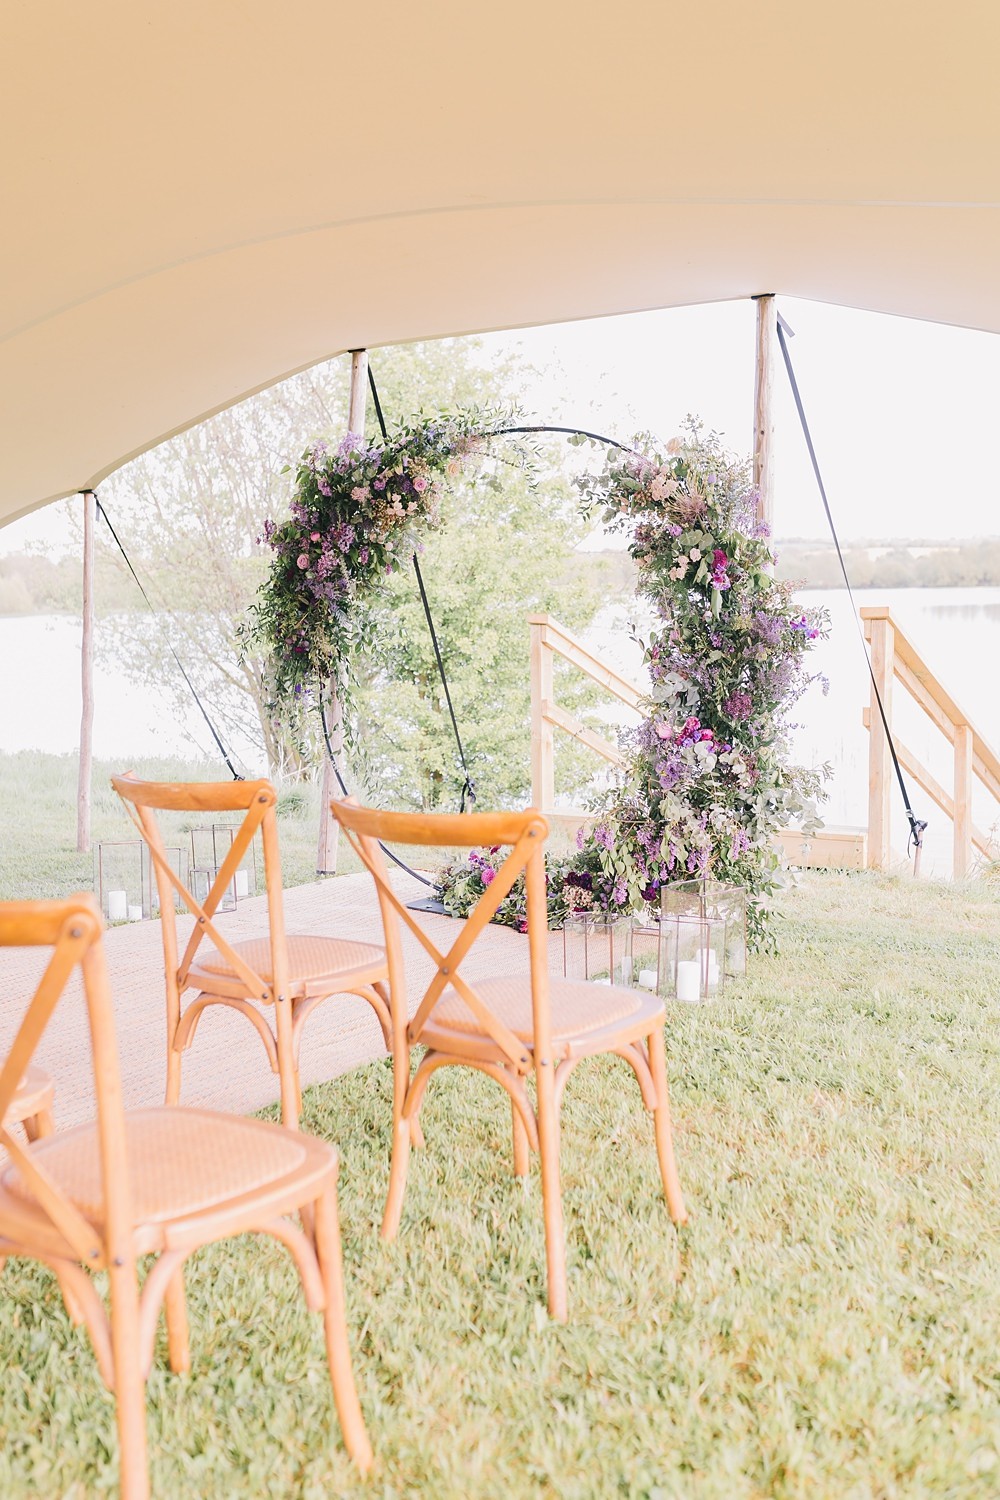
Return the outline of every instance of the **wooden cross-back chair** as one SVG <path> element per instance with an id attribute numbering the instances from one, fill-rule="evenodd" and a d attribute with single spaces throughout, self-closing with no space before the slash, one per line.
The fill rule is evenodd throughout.
<path id="1" fill-rule="evenodd" d="M 209 1006 L 224 1005 L 244 1015 L 256 1029 L 280 1083 L 283 1123 L 294 1127 L 300 1112 L 298 1065 L 302 1028 L 313 1007 L 334 994 L 353 994 L 364 998 L 376 1013 L 387 1049 L 391 1044 L 390 999 L 386 984 L 388 972 L 384 950 L 376 945 L 330 936 L 285 933 L 275 788 L 266 780 L 211 783 L 162 783 L 143 781 L 129 773 L 112 777 L 112 784 L 150 849 L 159 893 L 165 966 L 167 1026 L 167 1104 L 180 1101 L 182 1052 L 192 1044 L 201 1015 Z M 158 810 L 245 814 L 206 897 L 200 902 L 171 867 L 155 815 Z M 215 921 L 217 910 L 258 830 L 262 840 L 268 911 L 268 935 L 245 941 L 228 943 Z M 194 929 L 180 957 L 175 907 L 178 898 L 195 918 Z M 181 998 L 188 989 L 199 992 L 182 1010 Z M 274 1007 L 274 1029 L 269 1025 L 265 1012 Z"/>
<path id="2" fill-rule="evenodd" d="M 662 1184 L 672 1218 L 680 1225 L 687 1217 L 673 1153 L 664 1047 L 665 1008 L 658 997 L 630 989 L 555 978 L 549 976 L 544 851 L 547 825 L 538 811 L 431 815 L 381 812 L 347 801 L 334 801 L 331 807 L 347 838 L 374 877 L 383 921 L 393 997 L 393 1047 L 398 1085 L 389 1187 L 382 1228 L 383 1238 L 393 1239 L 400 1223 L 411 1140 L 429 1077 L 442 1066 L 461 1063 L 486 1073 L 505 1088 L 512 1102 L 514 1172 L 527 1174 L 530 1147 L 540 1154 L 550 1315 L 560 1320 L 566 1317 L 565 1249 L 559 1171 L 559 1109 L 566 1080 L 581 1058 L 609 1052 L 622 1056 L 634 1069 L 646 1107 L 652 1111 Z M 394 893 L 379 841 L 427 846 L 510 847 L 472 913 L 443 952 Z M 522 873 L 526 883 L 529 974 L 470 979 L 460 971 L 473 947 Z M 407 1027 L 400 920 L 406 924 L 435 965 L 435 973 Z M 423 1043 L 426 1051 L 411 1079 L 408 1047 Z M 524 1083 L 529 1072 L 535 1075 L 537 1103 L 533 1104 Z"/>
<path id="3" fill-rule="evenodd" d="M 337 1154 L 333 1146 L 279 1125 L 201 1110 L 164 1106 L 125 1112 L 102 941 L 103 922 L 92 896 L 80 895 L 65 901 L 0 902 L 0 946 L 51 947 L 51 957 L 0 1071 L 0 1120 L 73 972 L 80 966 L 89 1023 L 97 1122 L 22 1144 L 3 1124 L 0 1139 L 10 1158 L 0 1173 L 0 1257 L 27 1256 L 41 1261 L 57 1273 L 73 1319 L 86 1322 L 102 1376 L 115 1395 L 120 1448 L 120 1489 L 124 1500 L 145 1500 L 149 1493 L 145 1433 L 145 1392 L 161 1305 L 166 1309 L 170 1363 L 175 1370 L 189 1369 L 188 1336 L 182 1277 L 184 1261 L 201 1246 L 248 1231 L 270 1234 L 288 1248 L 297 1266 L 309 1306 L 324 1312 L 327 1351 L 337 1409 L 347 1448 L 361 1469 L 369 1467 L 372 1457 L 354 1385 L 347 1335 L 336 1196 Z M 89 1275 L 104 1270 L 110 1283 L 108 1311 Z M 149 1254 L 158 1258 L 138 1289 L 137 1258 Z"/>

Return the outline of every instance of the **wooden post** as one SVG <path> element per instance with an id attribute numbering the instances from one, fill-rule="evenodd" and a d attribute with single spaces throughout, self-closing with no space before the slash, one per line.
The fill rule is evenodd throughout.
<path id="1" fill-rule="evenodd" d="M 868 852 L 868 868 L 887 869 L 890 863 L 891 815 L 890 797 L 892 770 L 888 741 L 873 686 L 870 698 Z M 865 634 L 870 643 L 872 670 L 890 727 L 894 647 L 894 631 L 887 606 L 882 613 L 866 615 Z"/>
<path id="2" fill-rule="evenodd" d="M 549 812 L 554 806 L 554 733 L 552 724 L 547 715 L 553 701 L 553 654 L 546 641 L 547 616 L 531 616 L 529 620 L 531 635 L 530 660 L 531 686 L 531 768 L 532 806 Z"/>
<path id="3" fill-rule="evenodd" d="M 77 851 L 88 852 L 91 846 L 91 812 L 92 744 L 94 710 L 93 679 L 94 589 L 94 526 L 96 506 L 93 491 L 81 491 L 83 507 L 82 622 L 81 665 L 82 706 L 79 754 L 77 821 Z"/>
<path id="4" fill-rule="evenodd" d="M 972 810 L 974 736 L 971 726 L 965 723 L 954 726 L 954 764 L 953 879 L 958 880 L 966 879 L 971 872 L 973 852 L 973 833 Z"/>
<path id="5" fill-rule="evenodd" d="M 321 794 L 320 821 L 316 868 L 319 875 L 336 874 L 339 843 L 339 825 L 329 812 L 332 797 L 341 795 L 341 789 L 336 779 L 333 766 L 324 746 L 323 772 Z M 351 352 L 351 378 L 348 420 L 348 432 L 364 435 L 368 382 L 368 357 L 366 349 Z M 343 715 L 335 685 L 331 682 L 328 690 L 327 717 L 331 746 L 338 765 L 343 771 Z"/>
<path id="6" fill-rule="evenodd" d="M 753 472 L 754 485 L 758 493 L 757 517 L 773 527 L 773 418 L 772 399 L 774 360 L 777 341 L 777 311 L 774 293 L 755 297 L 757 313 L 754 406 Z"/>

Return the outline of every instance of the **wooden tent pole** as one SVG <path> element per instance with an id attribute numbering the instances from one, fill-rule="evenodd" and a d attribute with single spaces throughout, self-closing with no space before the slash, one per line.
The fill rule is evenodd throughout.
<path id="1" fill-rule="evenodd" d="M 77 815 L 77 851 L 88 852 L 91 846 L 91 812 L 92 744 L 94 709 L 93 684 L 94 581 L 95 496 L 90 489 L 80 492 L 83 503 L 83 550 L 81 674 L 82 704 L 80 736 Z"/>
<path id="2" fill-rule="evenodd" d="M 754 485 L 758 493 L 757 517 L 773 528 L 773 376 L 777 338 L 777 311 L 774 293 L 756 296 L 756 356 L 754 402 L 753 470 Z"/>
<path id="3" fill-rule="evenodd" d="M 330 759 L 324 747 L 324 767 L 322 781 L 319 833 L 316 870 L 319 875 L 336 874 L 339 842 L 339 825 L 330 814 L 330 803 L 332 798 L 341 794 Z M 368 355 L 366 349 L 351 352 L 351 378 L 348 423 L 348 432 L 364 435 L 365 416 L 368 382 Z M 343 726 L 342 707 L 338 699 L 335 682 L 330 683 L 327 704 L 327 718 L 331 746 L 338 765 L 342 770 Z"/>

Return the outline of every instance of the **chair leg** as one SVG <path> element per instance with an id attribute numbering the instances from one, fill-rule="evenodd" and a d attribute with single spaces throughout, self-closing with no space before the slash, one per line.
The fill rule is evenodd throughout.
<path id="1" fill-rule="evenodd" d="M 373 1455 L 356 1391 L 349 1346 L 344 1291 L 343 1266 L 335 1189 L 332 1185 L 314 1204 L 316 1249 L 325 1293 L 324 1322 L 326 1346 L 335 1403 L 347 1450 L 361 1471 L 366 1472 L 372 1464 Z"/>
<path id="2" fill-rule="evenodd" d="M 60 1287 L 68 1317 L 74 1327 L 80 1327 L 84 1322 L 83 1312 L 68 1282 L 56 1268 L 55 1273 Z"/>
<path id="3" fill-rule="evenodd" d="M 110 1267 L 111 1332 L 115 1401 L 120 1453 L 120 1500 L 150 1500 L 146 1432 L 145 1385 L 140 1363 L 139 1336 L 139 1302 L 134 1261 L 125 1265 Z"/>
<path id="4" fill-rule="evenodd" d="M 169 1106 L 175 1106 L 179 1104 L 181 1095 L 181 1073 L 183 1052 L 175 1049 L 173 1037 L 168 1039 L 167 1054 L 167 1074 L 165 1104 Z"/>
<path id="5" fill-rule="evenodd" d="M 380 1234 L 384 1241 L 391 1242 L 398 1233 L 405 1190 L 411 1142 L 411 1122 L 402 1116 L 394 1122 L 389 1185 Z"/>
<path id="6" fill-rule="evenodd" d="M 559 1123 L 555 1092 L 554 1066 L 549 1062 L 536 1066 L 537 1110 L 546 1251 L 549 1313 L 556 1321 L 565 1322 L 567 1318 L 567 1298 L 564 1225 L 561 1198 L 559 1155 Z"/>
<path id="7" fill-rule="evenodd" d="M 530 1150 L 527 1132 L 517 1106 L 511 1100 L 514 1170 L 515 1175 L 522 1178 L 528 1175 L 530 1163 Z"/>
<path id="8" fill-rule="evenodd" d="M 181 1265 L 170 1279 L 167 1285 L 164 1301 L 164 1307 L 168 1338 L 168 1355 L 171 1370 L 175 1373 L 189 1373 L 191 1364 L 190 1357 L 189 1330 L 184 1283 L 184 1271 Z"/>
<path id="9" fill-rule="evenodd" d="M 676 1164 L 673 1146 L 663 1031 L 659 1026 L 647 1039 L 650 1068 L 658 1102 L 654 1110 L 654 1124 L 656 1145 L 665 1197 L 672 1220 L 678 1225 L 686 1224 L 688 1217 Z"/>
<path id="10" fill-rule="evenodd" d="M 301 1107 L 301 1099 L 298 1076 L 295 1060 L 295 1050 L 292 1026 L 293 1020 L 291 1002 L 279 1000 L 275 1002 L 275 1030 L 281 1098 L 282 1123 L 286 1128 L 297 1129 Z"/>

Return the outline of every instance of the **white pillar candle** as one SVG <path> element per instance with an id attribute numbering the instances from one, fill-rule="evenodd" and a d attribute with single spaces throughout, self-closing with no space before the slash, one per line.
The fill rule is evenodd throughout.
<path id="1" fill-rule="evenodd" d="M 113 890 L 108 892 L 108 921 L 123 921 L 127 919 L 127 893 L 123 890 Z"/>
<path id="2" fill-rule="evenodd" d="M 141 904 L 130 904 L 128 907 L 128 920 L 131 922 L 137 922 L 142 920 L 143 912 Z"/>
<path id="3" fill-rule="evenodd" d="M 677 975 L 676 996 L 678 1000 L 696 1004 L 701 998 L 701 966 L 697 960 L 680 961 L 677 966 Z"/>
<path id="4" fill-rule="evenodd" d="M 719 969 L 718 957 L 714 950 L 702 948 L 698 953 L 698 960 L 702 974 L 707 974 L 710 981 L 718 978 Z"/>
<path id="5" fill-rule="evenodd" d="M 243 899 L 249 897 L 249 875 L 247 870 L 241 868 L 236 870 L 235 875 L 235 894 L 237 899 Z"/>
<path id="6" fill-rule="evenodd" d="M 657 971 L 654 969 L 642 969 L 639 973 L 638 980 L 639 986 L 655 992 L 657 988 Z"/>

